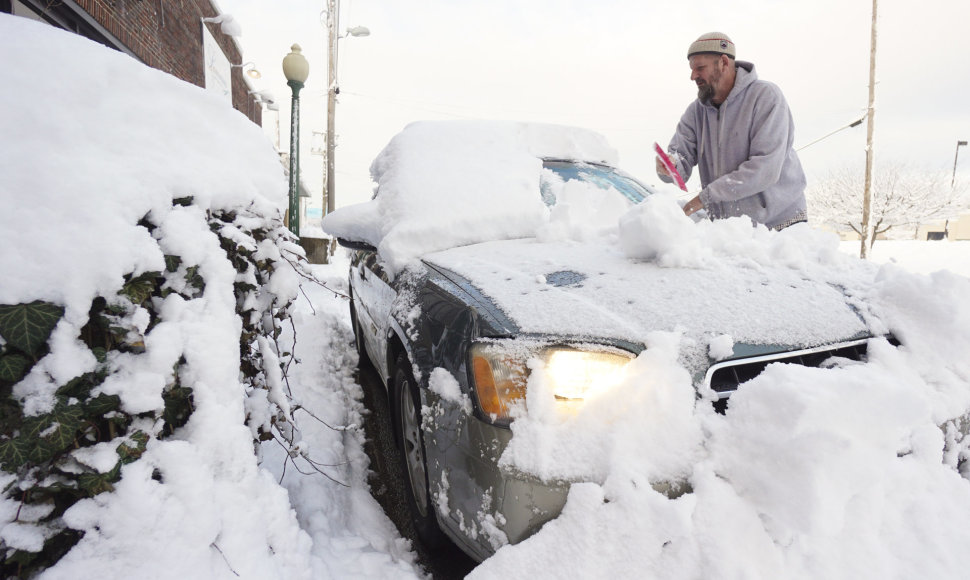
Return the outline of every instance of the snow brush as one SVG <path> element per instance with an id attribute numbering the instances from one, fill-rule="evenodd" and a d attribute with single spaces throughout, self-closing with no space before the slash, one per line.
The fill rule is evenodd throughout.
<path id="1" fill-rule="evenodd" d="M 669 174 L 675 181 L 679 188 L 686 192 L 687 190 L 686 184 L 673 163 L 669 157 L 656 141 L 654 147 L 656 153 L 662 164 Z"/>

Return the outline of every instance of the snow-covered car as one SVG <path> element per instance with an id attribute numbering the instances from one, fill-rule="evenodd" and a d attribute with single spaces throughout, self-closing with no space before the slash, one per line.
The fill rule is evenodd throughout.
<path id="1" fill-rule="evenodd" d="M 408 473 L 410 506 L 418 533 L 430 543 L 446 535 L 471 556 L 482 561 L 504 544 L 522 541 L 560 513 L 574 478 L 553 470 L 529 469 L 545 459 L 541 448 L 532 462 L 509 457 L 518 422 L 545 404 L 567 417 L 618 380 L 625 368 L 645 350 L 656 330 L 683 335 L 677 362 L 690 374 L 698 398 L 723 411 L 729 394 L 774 361 L 816 366 L 833 358 L 857 360 L 864 356 L 870 331 L 840 287 L 806 277 L 797 269 L 707 262 L 707 267 L 691 266 L 700 252 L 663 224 L 685 218 L 670 196 L 657 192 L 616 168 L 616 154 L 597 133 L 555 126 L 511 123 L 423 122 L 407 126 L 374 161 L 371 172 L 378 185 L 372 201 L 341 209 L 325 218 L 324 227 L 353 252 L 349 275 L 351 317 L 360 360 L 370 359 L 387 388 L 396 435 Z M 531 398 L 537 369 L 542 369 L 543 386 L 554 394 L 543 400 Z M 650 482 L 669 496 L 685 492 L 681 480 Z M 669 220 L 644 215 L 674 209 Z"/>

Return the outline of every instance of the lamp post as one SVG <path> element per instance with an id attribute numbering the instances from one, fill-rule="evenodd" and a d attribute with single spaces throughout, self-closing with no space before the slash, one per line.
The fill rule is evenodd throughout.
<path id="1" fill-rule="evenodd" d="M 338 40 L 346 36 L 364 37 L 369 35 L 370 31 L 366 27 L 358 26 L 347 29 L 345 35 L 338 35 L 339 17 L 339 0 L 328 0 L 327 17 L 328 41 L 328 109 L 326 139 L 326 171 L 325 196 L 325 213 L 328 214 L 335 209 L 335 161 L 334 157 L 335 139 L 335 113 L 336 97 L 339 93 L 337 78 Z"/>
<path id="2" fill-rule="evenodd" d="M 954 163 L 953 174 L 951 180 L 951 188 L 953 188 L 955 184 L 955 175 L 957 166 L 957 162 L 959 153 L 959 149 L 961 146 L 965 146 L 969 143 L 965 140 L 961 140 L 957 142 Z"/>
<path id="3" fill-rule="evenodd" d="M 293 44 L 290 53 L 285 56 L 282 62 L 283 71 L 288 85 L 292 90 L 291 121 L 291 132 L 289 162 L 289 209 L 288 224 L 290 231 L 299 237 L 299 120 L 299 92 L 303 87 L 309 73 L 309 64 L 301 52 L 299 44 Z"/>

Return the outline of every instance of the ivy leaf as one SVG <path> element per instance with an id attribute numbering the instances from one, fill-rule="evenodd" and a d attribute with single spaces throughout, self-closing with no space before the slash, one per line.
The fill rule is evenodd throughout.
<path id="1" fill-rule="evenodd" d="M 116 395 L 108 395 L 103 393 L 85 403 L 84 407 L 88 416 L 102 416 L 110 412 L 120 408 L 120 397 Z"/>
<path id="2" fill-rule="evenodd" d="M 28 459 L 29 447 L 28 442 L 21 437 L 17 437 L 0 442 L 0 464 L 5 471 L 12 472 L 16 470 L 26 463 Z"/>
<path id="3" fill-rule="evenodd" d="M 97 495 L 103 492 L 108 492 L 114 489 L 112 483 L 114 470 L 106 474 L 96 473 L 83 473 L 78 478 L 78 484 L 79 488 L 87 492 L 92 496 Z"/>
<path id="4" fill-rule="evenodd" d="M 119 293 L 128 297 L 133 304 L 140 305 L 146 301 L 151 296 L 155 289 L 156 285 L 156 279 L 160 274 L 157 272 L 146 272 L 127 281 Z"/>
<path id="5" fill-rule="evenodd" d="M 41 438 L 41 433 L 51 426 L 53 422 L 49 414 L 37 416 L 24 417 L 23 424 L 21 431 L 20 436 L 28 440 L 35 440 Z"/>
<path id="6" fill-rule="evenodd" d="M 58 388 L 55 394 L 62 397 L 74 397 L 80 399 L 86 398 L 95 384 L 92 380 L 93 373 L 87 373 L 76 377 L 64 385 Z"/>
<path id="7" fill-rule="evenodd" d="M 40 437 L 26 440 L 27 450 L 27 458 L 30 463 L 37 465 L 45 463 L 53 458 L 59 451 L 47 439 Z"/>
<path id="8" fill-rule="evenodd" d="M 8 305 L 0 305 L 0 335 L 12 346 L 35 359 L 46 342 L 58 321 L 64 316 L 64 308 L 37 300 L 28 304 Z"/>
<path id="9" fill-rule="evenodd" d="M 59 453 L 67 448 L 72 446 L 77 432 L 80 427 L 83 416 L 83 409 L 78 405 L 70 405 L 58 404 L 55 408 L 51 418 L 58 424 L 52 433 L 48 434 L 46 438 L 55 451 L 55 453 Z"/>
<path id="10" fill-rule="evenodd" d="M 23 377 L 31 364 L 30 360 L 18 354 L 12 354 L 0 357 L 0 381 L 5 381 L 11 383 L 15 383 Z"/>
<path id="11" fill-rule="evenodd" d="M 166 270 L 173 273 L 177 271 L 182 261 L 181 257 L 176 255 L 165 255 L 164 258 L 166 266 Z"/>
<path id="12" fill-rule="evenodd" d="M 199 266 L 193 266 L 188 268 L 187 267 L 185 278 L 188 284 L 200 290 L 204 290 L 205 286 L 205 280 L 198 272 Z"/>
<path id="13" fill-rule="evenodd" d="M 135 461 L 140 458 L 146 449 L 149 438 L 147 434 L 142 431 L 137 431 L 129 436 L 129 440 L 119 445 L 117 452 L 120 458 L 122 464 L 127 464 Z"/>
<path id="14" fill-rule="evenodd" d="M 187 387 L 176 386 L 163 393 L 164 409 L 163 414 L 163 418 L 166 424 L 173 430 L 185 424 L 193 411 L 193 406 L 192 389 Z"/>

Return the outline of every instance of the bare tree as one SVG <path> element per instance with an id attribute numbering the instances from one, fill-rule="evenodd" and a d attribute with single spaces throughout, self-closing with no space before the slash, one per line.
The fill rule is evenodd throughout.
<path id="1" fill-rule="evenodd" d="M 953 218 L 970 209 L 970 202 L 965 185 L 958 182 L 952 186 L 948 171 L 915 171 L 901 164 L 890 164 L 874 174 L 871 185 L 872 191 L 871 225 L 868 242 L 870 250 L 878 235 L 891 236 L 909 226 L 916 227 L 923 223 Z M 851 231 L 862 237 L 863 233 L 860 197 L 864 188 L 864 177 L 860 172 L 847 168 L 832 172 L 825 180 L 812 186 L 807 193 L 808 202 L 812 221 L 823 224 L 840 232 Z"/>

